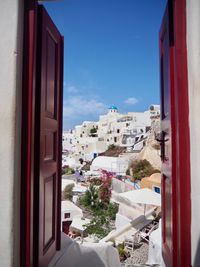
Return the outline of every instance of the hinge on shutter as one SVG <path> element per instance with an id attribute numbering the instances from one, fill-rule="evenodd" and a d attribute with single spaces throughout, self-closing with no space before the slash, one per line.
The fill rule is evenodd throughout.
<path id="1" fill-rule="evenodd" d="M 165 137 L 166 133 L 163 131 L 155 136 L 156 141 L 160 143 L 161 153 L 161 160 L 164 161 L 165 159 L 165 142 L 169 141 L 169 138 L 165 139 Z"/>

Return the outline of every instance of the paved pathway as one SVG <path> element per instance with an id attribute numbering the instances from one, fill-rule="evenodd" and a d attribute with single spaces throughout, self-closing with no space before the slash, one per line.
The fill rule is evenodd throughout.
<path id="1" fill-rule="evenodd" d="M 62 175 L 62 179 L 71 180 L 77 181 L 76 180 L 76 176 L 74 174 L 70 175 L 64 175 L 66 174 Z"/>

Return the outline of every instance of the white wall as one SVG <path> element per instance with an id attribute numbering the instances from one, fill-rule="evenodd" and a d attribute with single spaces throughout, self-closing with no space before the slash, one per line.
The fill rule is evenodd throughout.
<path id="1" fill-rule="evenodd" d="M 91 172 L 92 171 L 96 171 L 100 169 L 106 170 L 106 171 L 110 172 L 114 172 L 117 174 L 124 175 L 128 167 L 128 161 L 125 159 L 121 157 L 119 158 L 115 157 L 101 156 L 97 156 L 93 161 L 90 167 Z"/>
<path id="2" fill-rule="evenodd" d="M 21 87 L 22 37 L 22 31 L 23 27 L 22 23 L 23 13 L 22 6 L 22 1 L 18 0 L 8 0 L 4 1 L 0 1 L 0 34 L 1 38 L 0 45 L 0 126 L 0 217 L 0 266 L 4 267 L 19 266 L 19 249 L 20 247 L 19 240 L 20 190 L 20 131 L 21 97 L 20 93 Z"/>
<path id="3" fill-rule="evenodd" d="M 67 132 L 63 132 L 62 139 L 62 146 L 63 150 L 72 151 L 74 150 L 74 146 L 76 139 L 75 140 L 75 135 L 73 133 Z"/>
<path id="4" fill-rule="evenodd" d="M 191 190 L 192 212 L 192 227 L 191 231 L 192 243 L 192 266 L 199 266 L 200 258 L 200 0 L 187 0 L 187 30 L 188 68 L 189 90 L 189 103 L 190 135 L 191 155 L 190 153 L 191 161 Z"/>
<path id="5" fill-rule="evenodd" d="M 83 215 L 83 214 L 82 210 L 78 208 L 75 204 L 71 203 L 69 202 L 71 201 L 62 201 L 62 206 L 61 219 L 62 223 L 64 221 L 72 221 L 74 217 L 82 217 Z M 70 213 L 70 218 L 65 218 L 65 213 Z"/>

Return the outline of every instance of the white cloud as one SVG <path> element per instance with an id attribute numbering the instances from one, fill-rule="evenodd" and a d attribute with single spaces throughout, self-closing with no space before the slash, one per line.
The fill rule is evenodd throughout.
<path id="1" fill-rule="evenodd" d="M 138 103 L 138 99 L 137 99 L 133 97 L 130 97 L 123 102 L 129 105 L 133 105 L 137 103 Z"/>
<path id="2" fill-rule="evenodd" d="M 66 89 L 68 93 L 77 93 L 80 91 L 76 88 L 78 87 L 72 86 L 68 86 Z"/>
<path id="3" fill-rule="evenodd" d="M 99 115 L 103 113 L 107 110 L 107 105 L 95 99 L 86 99 L 85 97 L 81 96 L 70 96 L 64 103 L 63 112 L 64 116 L 69 117 L 77 117 L 85 115 Z"/>

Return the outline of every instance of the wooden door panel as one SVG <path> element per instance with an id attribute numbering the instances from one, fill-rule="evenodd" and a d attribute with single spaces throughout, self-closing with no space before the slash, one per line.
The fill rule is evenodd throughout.
<path id="1" fill-rule="evenodd" d="M 50 177 L 45 178 L 44 181 L 44 215 L 43 219 L 44 223 L 43 236 L 43 251 L 44 251 L 54 242 L 55 238 L 55 230 L 54 226 L 55 214 L 55 196 L 54 198 L 55 192 L 55 183 L 56 179 L 55 174 Z"/>
<path id="2" fill-rule="evenodd" d="M 34 255 L 38 255 L 38 259 L 35 262 L 35 266 L 46 267 L 59 246 L 60 234 L 59 228 L 60 226 L 60 196 L 61 162 L 60 151 L 62 148 L 62 139 L 60 138 L 62 130 L 62 90 L 63 50 L 63 39 L 59 32 L 44 8 L 39 5 L 38 14 L 38 48 L 40 52 L 38 56 L 38 64 L 37 68 L 38 80 L 38 98 L 36 100 L 38 115 L 36 119 L 38 141 L 39 146 L 36 150 L 36 157 L 39 157 L 39 167 L 35 179 L 39 179 L 38 184 L 38 188 L 35 192 L 36 200 L 38 197 L 38 212 L 35 208 L 35 217 L 38 217 L 38 236 L 35 240 L 35 248 L 39 251 Z"/>
<path id="3" fill-rule="evenodd" d="M 57 104 L 57 86 L 56 81 L 57 77 L 56 73 L 58 57 L 57 55 L 58 47 L 57 41 L 53 38 L 51 31 L 47 29 L 46 34 L 46 47 L 45 45 L 47 59 L 46 60 L 46 79 L 45 104 L 45 109 L 46 117 L 52 118 L 56 119 L 57 107 L 56 102 Z"/>
<path id="4" fill-rule="evenodd" d="M 45 162 L 50 161 L 56 161 L 56 146 L 57 136 L 57 132 L 55 132 L 51 130 L 46 130 L 44 135 L 45 141 L 44 140 L 45 145 L 44 152 L 44 160 Z"/>
<path id="5" fill-rule="evenodd" d="M 175 262 L 176 248 L 175 226 L 176 224 L 176 193 L 175 188 L 176 170 L 175 166 L 176 162 L 175 157 L 176 159 L 176 140 L 174 128 L 175 123 L 174 118 L 174 70 L 173 66 L 174 60 L 173 23 L 173 13 L 172 2 L 168 2 L 168 3 L 161 28 L 160 35 L 160 66 L 161 88 L 161 128 L 162 132 L 161 137 L 161 148 L 162 170 L 162 200 L 163 222 L 162 240 L 163 244 L 163 256 L 167 267 L 168 266 L 176 266 Z"/>
<path id="6" fill-rule="evenodd" d="M 174 0 L 168 2 L 165 14 L 163 20 L 160 33 L 160 63 L 161 85 L 161 118 L 162 140 L 161 144 L 162 150 L 162 199 L 163 221 L 163 241 L 162 247 L 164 262 L 167 267 L 187 266 L 191 266 L 191 216 L 190 165 L 190 151 L 189 120 L 188 88 L 187 52 L 186 31 L 187 33 L 186 20 L 186 0 Z"/>
<path id="7" fill-rule="evenodd" d="M 171 199 L 172 193 L 172 188 L 170 179 L 164 175 L 163 176 L 163 194 L 165 199 L 164 212 L 164 218 L 163 228 L 164 232 L 163 239 L 164 237 L 163 242 L 165 246 L 165 249 L 168 248 L 168 253 L 171 252 L 172 246 L 172 197 Z"/>

